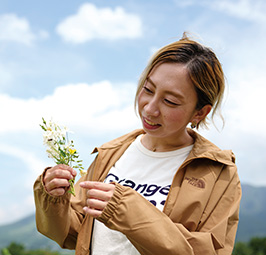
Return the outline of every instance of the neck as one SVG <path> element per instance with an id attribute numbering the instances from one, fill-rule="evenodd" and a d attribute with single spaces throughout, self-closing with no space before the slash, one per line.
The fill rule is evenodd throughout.
<path id="1" fill-rule="evenodd" d="M 143 146 L 152 151 L 161 152 L 171 151 L 183 148 L 191 145 L 194 143 L 194 139 L 187 133 L 187 135 L 183 137 L 181 138 L 183 139 L 178 139 L 174 141 L 168 141 L 165 139 L 159 139 L 155 137 L 153 137 L 148 134 L 143 135 L 141 142 L 142 142 Z"/>

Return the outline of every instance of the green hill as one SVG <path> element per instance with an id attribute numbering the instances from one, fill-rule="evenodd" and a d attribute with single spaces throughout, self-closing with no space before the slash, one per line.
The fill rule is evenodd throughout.
<path id="1" fill-rule="evenodd" d="M 266 211 L 266 187 L 256 187 L 249 185 L 242 185 L 242 189 L 243 193 L 242 198 L 240 209 L 240 221 L 237 234 L 237 241 L 241 241 L 245 242 L 251 240 L 249 239 L 256 236 L 259 237 L 266 237 L 266 223 L 265 219 Z M 0 226 L 0 248 L 7 247 L 12 241 L 19 243 L 24 244 L 26 248 L 31 249 L 45 249 L 47 248 L 53 250 L 64 251 L 63 254 L 74 254 L 73 251 L 62 250 L 56 243 L 50 240 L 37 232 L 35 222 L 35 215 L 31 215 L 17 222 L 8 225 Z"/>
<path id="2" fill-rule="evenodd" d="M 61 249 L 59 245 L 53 241 L 47 238 L 38 232 L 36 228 L 35 219 L 35 215 L 33 214 L 17 222 L 11 224 L 0 226 L 0 249 L 6 247 L 12 242 L 20 243 L 24 245 L 27 249 L 45 249 L 56 250 L 61 252 L 64 251 L 63 254 L 73 254 L 75 252 Z"/>

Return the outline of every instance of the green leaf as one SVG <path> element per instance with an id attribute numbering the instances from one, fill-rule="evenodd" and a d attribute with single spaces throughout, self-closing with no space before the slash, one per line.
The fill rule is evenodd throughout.
<path id="1" fill-rule="evenodd" d="M 74 179 L 71 179 L 70 181 L 69 179 L 70 187 L 68 191 L 68 193 L 73 194 L 71 195 L 75 196 L 74 181 Z"/>
<path id="2" fill-rule="evenodd" d="M 48 131 L 47 130 L 44 126 L 40 124 L 40 126 L 44 131 Z"/>
<path id="3" fill-rule="evenodd" d="M 46 125 L 46 122 L 44 118 L 42 116 L 42 120 L 45 125 Z"/>

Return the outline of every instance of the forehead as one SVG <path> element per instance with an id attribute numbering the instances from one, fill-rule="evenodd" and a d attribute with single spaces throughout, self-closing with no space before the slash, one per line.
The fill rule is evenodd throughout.
<path id="1" fill-rule="evenodd" d="M 184 88 L 195 90 L 189 75 L 186 65 L 178 63 L 170 63 L 166 62 L 168 63 L 162 63 L 154 67 L 149 74 L 147 78 L 149 78 L 154 84 L 152 85 L 163 87 L 168 87 L 172 89 L 179 88 L 179 89 Z"/>
<path id="2" fill-rule="evenodd" d="M 157 77 L 157 76 L 161 77 L 162 76 L 166 76 L 173 79 L 181 76 L 189 78 L 188 73 L 188 71 L 186 65 L 180 63 L 176 63 L 164 62 L 156 65 L 150 72 L 148 76 L 149 77 L 154 76 L 152 77 Z"/>

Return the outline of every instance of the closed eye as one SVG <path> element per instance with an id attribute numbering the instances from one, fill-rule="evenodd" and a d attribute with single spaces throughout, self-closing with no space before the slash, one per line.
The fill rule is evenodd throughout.
<path id="1" fill-rule="evenodd" d="M 167 99 L 164 99 L 165 102 L 170 105 L 174 106 L 178 106 L 179 104 L 173 102 Z"/>
<path id="2" fill-rule="evenodd" d="M 143 89 L 148 93 L 153 93 L 148 87 L 144 86 Z"/>

